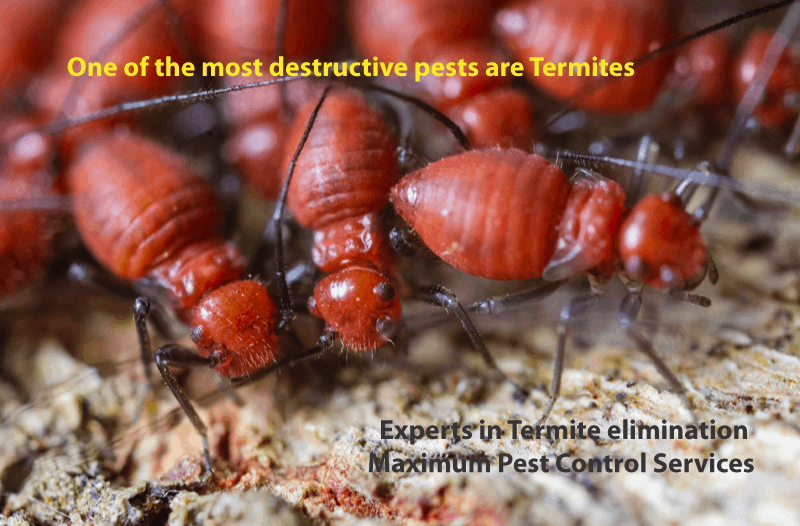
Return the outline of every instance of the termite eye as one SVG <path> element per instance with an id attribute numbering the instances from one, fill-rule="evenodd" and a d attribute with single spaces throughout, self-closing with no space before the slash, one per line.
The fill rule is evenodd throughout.
<path id="1" fill-rule="evenodd" d="M 382 302 L 388 303 L 394 300 L 396 294 L 394 289 L 392 285 L 387 282 L 381 282 L 374 287 L 373 292 Z"/>
<path id="2" fill-rule="evenodd" d="M 195 326 L 190 329 L 190 336 L 193 342 L 198 343 L 203 340 L 203 331 L 202 326 Z"/>
<path id="3" fill-rule="evenodd" d="M 380 317 L 376 322 L 376 328 L 379 334 L 386 339 L 388 339 L 394 335 L 396 328 L 395 322 L 388 316 Z"/>

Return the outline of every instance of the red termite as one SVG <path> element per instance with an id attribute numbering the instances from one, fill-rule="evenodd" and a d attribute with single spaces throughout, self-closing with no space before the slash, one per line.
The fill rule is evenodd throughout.
<path id="1" fill-rule="evenodd" d="M 207 366 L 226 376 L 237 377 L 249 376 L 273 362 L 277 354 L 278 331 L 282 329 L 277 308 L 262 283 L 252 280 L 242 280 L 246 265 L 245 259 L 234 245 L 219 236 L 220 211 L 212 191 L 206 182 L 190 170 L 183 159 L 152 142 L 136 136 L 120 134 L 98 138 L 84 145 L 67 174 L 73 196 L 75 221 L 85 243 L 98 260 L 117 276 L 128 281 L 147 280 L 157 289 L 164 291 L 180 318 L 191 326 L 190 334 L 197 347 L 195 352 L 175 344 L 168 344 L 155 351 L 155 362 L 162 376 L 203 438 L 206 469 L 212 473 L 205 427 L 169 369 L 170 364 Z M 150 308 L 150 302 L 144 296 L 135 302 L 135 317 L 143 361 L 147 364 L 152 358 L 146 321 Z"/>
<path id="2" fill-rule="evenodd" d="M 301 127 L 302 118 L 297 120 L 291 138 L 300 140 L 290 161 L 287 176 L 272 220 L 263 238 L 274 243 L 279 277 L 285 276 L 281 230 L 282 214 L 287 201 L 301 225 L 314 230 L 313 260 L 320 269 L 330 273 L 317 284 L 308 304 L 310 312 L 326 321 L 326 329 L 317 347 L 328 348 L 336 338 L 355 351 L 373 350 L 387 343 L 398 327 L 402 311 L 394 274 L 395 262 L 380 211 L 388 205 L 389 190 L 399 175 L 397 148 L 388 129 L 378 114 L 359 96 L 349 93 L 336 93 L 330 96 L 330 104 L 321 109 L 330 89 L 329 85 L 313 108 L 309 105 L 301 111 L 301 117 L 309 116 L 307 122 Z M 452 293 L 441 287 L 425 287 L 416 292 L 419 298 L 452 311 L 489 367 L 515 386 L 515 397 L 525 397 L 526 393 L 499 370 L 464 308 Z M 456 131 L 458 127 L 435 110 L 415 99 L 380 88 L 379 90 L 415 103 Z M 468 145 L 462 131 L 455 135 L 464 146 Z M 288 290 L 281 295 L 288 298 Z M 280 278 L 279 285 L 287 283 Z"/>
<path id="3" fill-rule="evenodd" d="M 327 98 L 327 103 L 316 119 L 316 127 L 309 135 L 303 151 L 294 167 L 294 181 L 289 188 L 288 203 L 297 220 L 303 227 L 314 230 L 313 260 L 320 269 L 331 273 L 318 283 L 308 309 L 324 320 L 332 336 L 340 338 L 347 347 L 357 351 L 371 350 L 380 347 L 393 335 L 401 314 L 399 296 L 395 291 L 394 262 L 384 226 L 379 213 L 388 203 L 388 192 L 399 176 L 397 149 L 390 131 L 379 115 L 357 94 L 335 93 Z M 295 125 L 289 135 L 289 144 L 298 144 L 305 131 L 307 121 L 317 102 L 301 109 Z"/>
<path id="4" fill-rule="evenodd" d="M 184 79 L 177 76 L 160 76 L 155 73 L 155 61 L 169 58 L 182 64 L 184 57 L 180 45 L 169 24 L 163 4 L 167 0 L 138 0 L 131 2 L 116 0 L 85 0 L 73 4 L 66 22 L 56 36 L 55 53 L 49 70 L 32 82 L 28 91 L 33 103 L 48 118 L 53 119 L 62 115 L 71 116 L 82 114 L 132 99 L 158 95 L 175 90 Z M 101 129 L 110 128 L 112 122 L 96 122 L 93 126 L 70 129 L 60 140 L 60 152 L 67 159 L 84 139 Z M 89 63 L 95 61 L 103 64 L 111 62 L 117 65 L 116 74 L 112 76 L 103 71 L 99 75 L 89 76 Z M 69 62 L 78 56 L 85 61 L 87 70 L 77 77 L 71 75 L 68 70 Z M 127 63 L 135 63 L 138 74 L 126 75 L 124 69 Z M 146 59 L 147 65 L 144 73 L 139 67 Z M 72 67 L 77 72 L 81 69 L 77 62 Z"/>
<path id="5" fill-rule="evenodd" d="M 0 140 L 4 146 L 0 156 L 0 261 L 0 267 L 7 269 L 0 278 L 0 302 L 13 302 L 17 294 L 22 292 L 42 278 L 51 259 L 53 238 L 59 229 L 60 221 L 52 212 L 59 208 L 60 202 L 52 202 L 45 206 L 45 200 L 58 201 L 64 191 L 63 181 L 55 176 L 52 137 L 37 131 L 37 120 L 29 116 L 16 116 L 0 123 Z M 20 207 L 19 203 L 26 200 L 39 204 L 29 208 Z"/>
<path id="6" fill-rule="evenodd" d="M 637 68 L 631 77 L 621 68 L 613 74 L 608 65 L 615 62 L 625 64 L 660 47 L 668 42 L 673 32 L 669 17 L 669 2 L 664 0 L 574 0 L 567 4 L 554 0 L 518 0 L 502 8 L 495 17 L 495 26 L 500 37 L 518 60 L 526 62 L 525 72 L 530 81 L 552 96 L 562 99 L 569 99 L 581 93 L 596 78 L 585 73 L 571 75 L 562 68 L 559 76 L 546 75 L 543 63 L 585 63 L 591 68 L 604 69 L 607 75 L 619 75 L 613 82 L 574 102 L 578 107 L 606 113 L 627 113 L 647 107 L 656 99 L 669 68 L 669 62 L 660 58 Z M 529 57 L 543 57 L 537 72 Z"/>
<path id="7" fill-rule="evenodd" d="M 591 294 L 574 299 L 563 310 L 550 400 L 539 423 L 546 420 L 558 395 L 567 333 L 566 323 L 595 303 L 614 273 L 623 273 L 630 292 L 619 314 L 626 328 L 635 319 L 641 304 L 642 285 L 668 290 L 675 295 L 699 305 L 708 306 L 709 299 L 687 293 L 704 279 L 711 263 L 696 219 L 683 209 L 680 197 L 689 186 L 682 186 L 674 193 L 645 197 L 630 211 L 625 210 L 625 192 L 619 184 L 584 170 L 575 182 L 567 180 L 560 168 L 539 156 L 514 149 L 491 149 L 467 152 L 440 160 L 405 176 L 391 191 L 391 200 L 395 208 L 431 250 L 448 263 L 472 275 L 499 280 L 540 278 L 557 283 L 573 275 L 589 274 L 593 285 Z M 661 372 L 679 392 L 685 395 L 684 389 L 661 361 L 655 358 Z M 527 301 L 529 292 L 520 294 L 521 302 Z M 490 302 L 484 302 L 486 312 L 491 312 Z M 642 346 L 643 338 L 633 337 Z"/>
<path id="8" fill-rule="evenodd" d="M 281 55 L 293 58 L 303 58 L 320 55 L 331 44 L 336 34 L 334 3 L 328 0 L 204 0 L 198 3 L 184 0 L 173 0 L 173 4 L 189 30 L 191 38 L 200 54 L 216 61 L 239 63 Z M 279 38 L 283 31 L 284 39 Z"/>
<path id="9" fill-rule="evenodd" d="M 59 0 L 41 0 L 27 1 L 13 0 L 0 3 L 0 49 L 3 49 L 3 54 L 0 58 L 0 83 L 5 91 L 16 86 L 32 73 L 44 65 L 48 57 L 49 47 L 41 36 L 52 32 L 57 26 L 62 14 L 63 1 Z"/>
<path id="10" fill-rule="evenodd" d="M 529 148 L 536 136 L 536 130 L 533 124 L 533 108 L 529 97 L 511 85 L 513 76 L 487 76 L 487 62 L 499 64 L 503 57 L 494 50 L 491 35 L 490 13 L 502 3 L 471 0 L 450 0 L 446 2 L 431 0 L 358 0 L 350 4 L 349 20 L 356 44 L 365 56 L 375 56 L 384 61 L 426 62 L 432 66 L 437 63 L 452 68 L 452 73 L 445 76 L 426 75 L 420 84 L 435 107 L 444 112 L 463 128 L 471 144 L 480 147 L 498 146 Z M 471 69 L 467 68 L 470 62 L 478 63 Z"/>
<path id="11" fill-rule="evenodd" d="M 754 116 L 765 126 L 769 128 L 776 128 L 797 117 L 800 112 L 800 55 L 793 53 L 791 46 L 787 48 L 781 56 L 775 70 L 766 85 L 766 92 L 764 98 L 754 112 Z M 773 33 L 766 31 L 759 31 L 752 34 L 739 55 L 733 68 L 733 85 L 737 99 L 741 99 L 754 79 L 760 65 L 763 60 Z M 794 99 L 793 106 L 789 99 Z"/>

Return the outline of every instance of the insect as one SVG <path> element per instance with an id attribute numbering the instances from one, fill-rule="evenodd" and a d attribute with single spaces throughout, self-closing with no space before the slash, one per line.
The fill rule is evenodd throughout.
<path id="1" fill-rule="evenodd" d="M 533 121 L 533 106 L 529 97 L 511 84 L 513 76 L 487 76 L 486 69 L 488 62 L 501 63 L 503 57 L 494 50 L 490 30 L 490 17 L 486 15 L 499 7 L 500 2 L 477 2 L 473 0 L 451 0 L 447 3 L 428 0 L 405 0 L 401 2 L 377 0 L 359 0 L 351 3 L 349 19 L 356 43 L 365 56 L 376 56 L 385 61 L 403 61 L 447 65 L 447 76 L 426 75 L 419 84 L 435 107 L 450 116 L 465 132 L 471 144 L 477 147 L 499 146 L 528 148 L 537 134 Z M 470 67 L 469 62 L 477 63 Z M 403 135 L 411 133 L 404 130 Z"/>
<path id="2" fill-rule="evenodd" d="M 619 184 L 601 177 L 593 172 L 581 171 L 578 179 L 570 183 L 559 168 L 537 155 L 514 149 L 492 149 L 467 152 L 438 161 L 407 175 L 392 188 L 391 200 L 395 208 L 431 250 L 448 263 L 472 275 L 501 280 L 540 278 L 557 283 L 571 276 L 584 273 L 590 275 L 591 293 L 573 300 L 562 310 L 558 349 L 550 400 L 540 422 L 545 421 L 558 395 L 568 321 L 593 306 L 614 273 L 622 272 L 629 289 L 621 314 L 627 325 L 636 318 L 641 302 L 643 285 L 664 289 L 695 304 L 708 306 L 708 299 L 687 293 L 703 280 L 711 264 L 696 221 L 682 207 L 678 193 L 646 197 L 630 212 L 625 210 L 625 192 Z M 516 192 L 519 187 L 531 188 L 529 192 Z M 669 376 L 672 385 L 680 386 Z"/>
<path id="3" fill-rule="evenodd" d="M 179 317 L 191 326 L 190 334 L 198 349 L 199 354 L 175 344 L 168 344 L 155 351 L 155 362 L 163 378 L 203 437 L 206 469 L 212 473 L 205 428 L 169 369 L 170 364 L 205 365 L 227 376 L 245 376 L 272 362 L 277 354 L 278 310 L 263 284 L 253 280 L 241 280 L 247 263 L 236 247 L 219 236 L 220 213 L 215 196 L 206 182 L 187 167 L 184 160 L 152 142 L 134 135 L 113 135 L 99 138 L 87 144 L 71 167 L 68 176 L 71 192 L 82 197 L 74 203 L 75 221 L 86 245 L 103 265 L 119 277 L 130 281 L 147 278 L 157 287 L 164 290 Z M 150 301 L 142 296 L 135 302 L 135 317 L 143 359 L 148 365 L 153 356 L 145 321 L 150 311 Z"/>
<path id="4" fill-rule="evenodd" d="M 200 360 L 200 364 L 201 363 L 204 365 L 209 365 L 209 363 L 211 362 L 207 361 Z M 182 358 L 183 356 L 180 352 L 179 354 L 177 351 L 173 354 L 173 356 L 177 356 L 180 354 Z M 144 310 L 146 310 L 142 304 L 141 308 L 138 309 L 140 312 Z M 142 183 L 139 181 L 136 182 L 136 187 L 140 187 L 138 186 Z M 192 335 L 194 336 L 198 335 L 195 333 L 198 331 L 192 331 Z M 125 154 L 120 154 L 122 159 L 123 158 L 125 157 Z M 187 314 L 186 311 L 183 311 L 185 316 Z M 110 139 L 100 139 L 103 140 L 112 140 Z M 139 319 L 142 319 L 141 315 L 140 317 L 139 315 Z M 208 459 L 208 455 L 206 455 L 206 459 Z M 179 306 L 179 309 L 183 308 Z M 170 347 L 171 350 L 174 347 Z M 165 273 L 162 273 L 162 277 L 164 274 Z M 155 149 L 158 150 L 158 148 Z M 180 396 L 179 399 L 181 399 Z M 182 399 L 185 400 L 185 399 L 186 398 Z M 162 278 L 157 278 L 160 279 Z M 202 304 L 202 299 L 201 302 Z M 278 324 L 279 326 L 279 321 Z"/>
<path id="5" fill-rule="evenodd" d="M 4 270 L 0 279 L 0 302 L 11 300 L 14 296 L 40 280 L 44 274 L 51 257 L 52 243 L 56 228 L 55 219 L 48 210 L 27 209 L 7 210 L 0 208 L 0 265 Z M 27 118 L 15 118 L 3 126 L 2 137 L 15 138 L 6 144 L 7 150 L 0 167 L 0 205 L 12 205 L 23 199 L 36 199 L 56 196 L 58 192 L 56 179 L 49 169 L 52 150 L 50 138 L 33 130 L 34 126 Z"/>
<path id="6" fill-rule="evenodd" d="M 791 47 L 787 47 L 786 51 L 781 55 L 775 71 L 767 82 L 765 98 L 754 111 L 754 115 L 766 128 L 777 128 L 800 115 L 800 60 L 800 55 L 793 53 Z M 764 57 L 773 34 L 767 31 L 759 31 L 751 34 L 739 55 L 733 68 L 733 80 L 734 92 L 737 99 L 743 98 L 749 86 L 753 81 L 759 66 Z"/>
<path id="7" fill-rule="evenodd" d="M 666 44 L 674 33 L 668 1 L 614 0 L 601 1 L 575 0 L 566 9 L 563 3 L 549 0 L 539 1 L 519 0 L 503 7 L 495 16 L 495 26 L 499 37 L 517 59 L 530 65 L 529 57 L 543 57 L 545 62 L 560 63 L 585 63 L 593 67 L 602 67 L 603 62 L 624 64 Z M 625 113 L 645 108 L 655 100 L 670 66 L 662 57 L 636 69 L 635 75 L 615 78 L 613 84 L 595 90 L 587 96 L 580 92 L 593 81 L 594 77 L 572 75 L 550 76 L 541 71 L 526 66 L 525 71 L 529 80 L 548 94 L 560 99 L 571 99 L 578 95 L 576 103 L 580 108 L 609 113 Z M 607 20 L 615 20 L 613 25 L 608 25 Z"/>
<path id="8" fill-rule="evenodd" d="M 57 26 L 64 4 L 58 0 L 38 0 L 31 2 L 4 2 L 0 7 L 0 40 L 5 53 L 0 62 L 0 78 L 6 91 L 22 83 L 26 78 L 45 64 L 49 49 L 39 38 L 39 34 L 53 31 Z"/>

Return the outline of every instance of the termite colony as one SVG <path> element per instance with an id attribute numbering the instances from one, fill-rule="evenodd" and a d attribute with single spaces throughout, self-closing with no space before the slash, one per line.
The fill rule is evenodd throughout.
<path id="1" fill-rule="evenodd" d="M 711 33 L 659 57 L 647 55 L 700 26 L 680 27 L 671 3 L 576 1 L 569 12 L 560 1 L 353 0 L 340 10 L 327 0 L 163 2 L 89 0 L 71 5 L 42 0 L 13 15 L 1 30 L 13 50 L 0 65 L 7 94 L 3 140 L 2 220 L 0 294 L 5 301 L 40 284 L 55 253 L 52 243 L 72 221 L 91 259 L 69 265 L 72 279 L 102 281 L 105 288 L 130 297 L 143 362 L 152 361 L 204 440 L 204 467 L 211 474 L 212 460 L 204 425 L 169 366 L 208 366 L 239 385 L 276 367 L 330 351 L 337 341 L 354 353 L 373 351 L 406 336 L 401 300 L 423 300 L 453 312 L 490 369 L 512 384 L 508 404 L 530 404 L 530 381 L 501 373 L 470 316 L 526 310 L 573 277 L 588 275 L 591 292 L 574 295 L 560 312 L 555 365 L 543 422 L 557 401 L 572 321 L 592 308 L 613 276 L 620 275 L 628 289 L 618 317 L 635 344 L 651 358 L 674 390 L 685 397 L 685 389 L 635 325 L 646 285 L 701 307 L 710 299 L 690 292 L 707 277 L 714 283 L 718 275 L 699 229 L 717 198 L 716 188 L 686 211 L 702 180 L 725 185 L 731 153 L 713 155 L 663 194 L 644 197 L 644 180 L 659 166 L 637 167 L 627 192 L 615 179 L 614 158 L 635 155 L 640 163 L 681 162 L 709 153 L 707 135 L 722 139 L 736 107 L 760 72 L 772 33 Z M 468 62 L 508 61 L 543 55 L 553 61 L 634 61 L 638 70 L 633 79 L 591 83 L 588 79 L 529 77 L 532 86 L 512 77 L 426 77 L 419 86 L 398 83 L 399 93 L 375 87 L 291 81 L 213 96 L 198 92 L 169 96 L 181 89 L 196 89 L 175 77 L 108 77 L 72 80 L 63 67 L 74 55 L 121 63 L 171 56 L 173 61 L 201 58 L 225 62 L 354 56 L 350 50 L 385 61 Z M 797 119 L 800 96 L 800 56 L 790 47 L 782 54 L 752 121 L 778 154 L 795 155 L 800 142 Z M 249 264 L 237 244 L 221 235 L 229 164 L 265 199 L 279 199 L 274 216 Z M 398 272 L 396 252 L 422 248 L 467 274 L 493 280 L 537 280 L 522 291 L 463 305 L 447 288 L 429 283 L 421 263 L 407 277 Z M 167 310 L 185 324 L 196 350 L 173 342 L 153 350 L 146 324 L 152 310 L 161 326 Z M 150 118 L 119 103 L 159 96 L 194 104 L 165 118 Z M 286 252 L 285 206 L 312 240 L 310 253 Z M 320 334 L 298 338 L 291 330 L 297 309 L 322 320 Z M 53 51 L 31 36 L 43 28 L 58 32 Z M 211 175 L 204 179 L 176 149 L 183 146 Z M 551 147 L 552 159 L 531 153 L 536 139 Z M 304 280 L 312 280 L 309 298 L 292 297 Z M 111 116 L 82 123 L 82 117 L 112 107 Z M 52 220 L 65 201 L 72 220 Z M 613 28 L 592 25 L 605 18 L 619 21 Z M 447 143 L 434 154 L 425 142 Z M 114 18 L 114 32 L 96 30 Z M 221 84 L 234 87 L 244 80 L 226 78 Z M 660 142 L 672 151 L 659 159 Z M 614 114 L 610 122 L 593 114 Z M 281 187 L 287 171 L 292 185 Z M 593 152 L 583 156 L 563 148 Z"/>

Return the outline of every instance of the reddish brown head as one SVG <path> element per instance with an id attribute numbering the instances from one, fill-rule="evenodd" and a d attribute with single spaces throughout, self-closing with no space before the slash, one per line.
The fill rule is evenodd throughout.
<path id="1" fill-rule="evenodd" d="M 400 302 L 393 286 L 385 276 L 375 270 L 363 267 L 350 267 L 325 277 L 315 288 L 314 297 L 309 300 L 309 309 L 311 313 L 325 320 L 327 326 L 335 331 L 344 344 L 353 350 L 362 351 L 375 349 L 386 343 L 394 333 L 402 313 Z"/>
<path id="2" fill-rule="evenodd" d="M 202 356 L 213 356 L 219 360 L 214 369 L 225 376 L 234 377 L 244 376 L 254 372 L 273 361 L 277 351 L 277 337 L 275 330 L 277 309 L 264 286 L 256 281 L 246 280 L 234 282 L 214 290 L 203 297 L 194 309 L 190 334 L 199 351 Z"/>
<path id="3" fill-rule="evenodd" d="M 693 279 L 705 264 L 707 248 L 699 232 L 699 226 L 682 207 L 680 202 L 674 194 L 667 193 L 660 196 L 649 196 L 640 201 L 624 221 L 619 232 L 618 245 L 625 271 L 631 276 L 654 288 L 663 289 L 679 285 Z"/>

